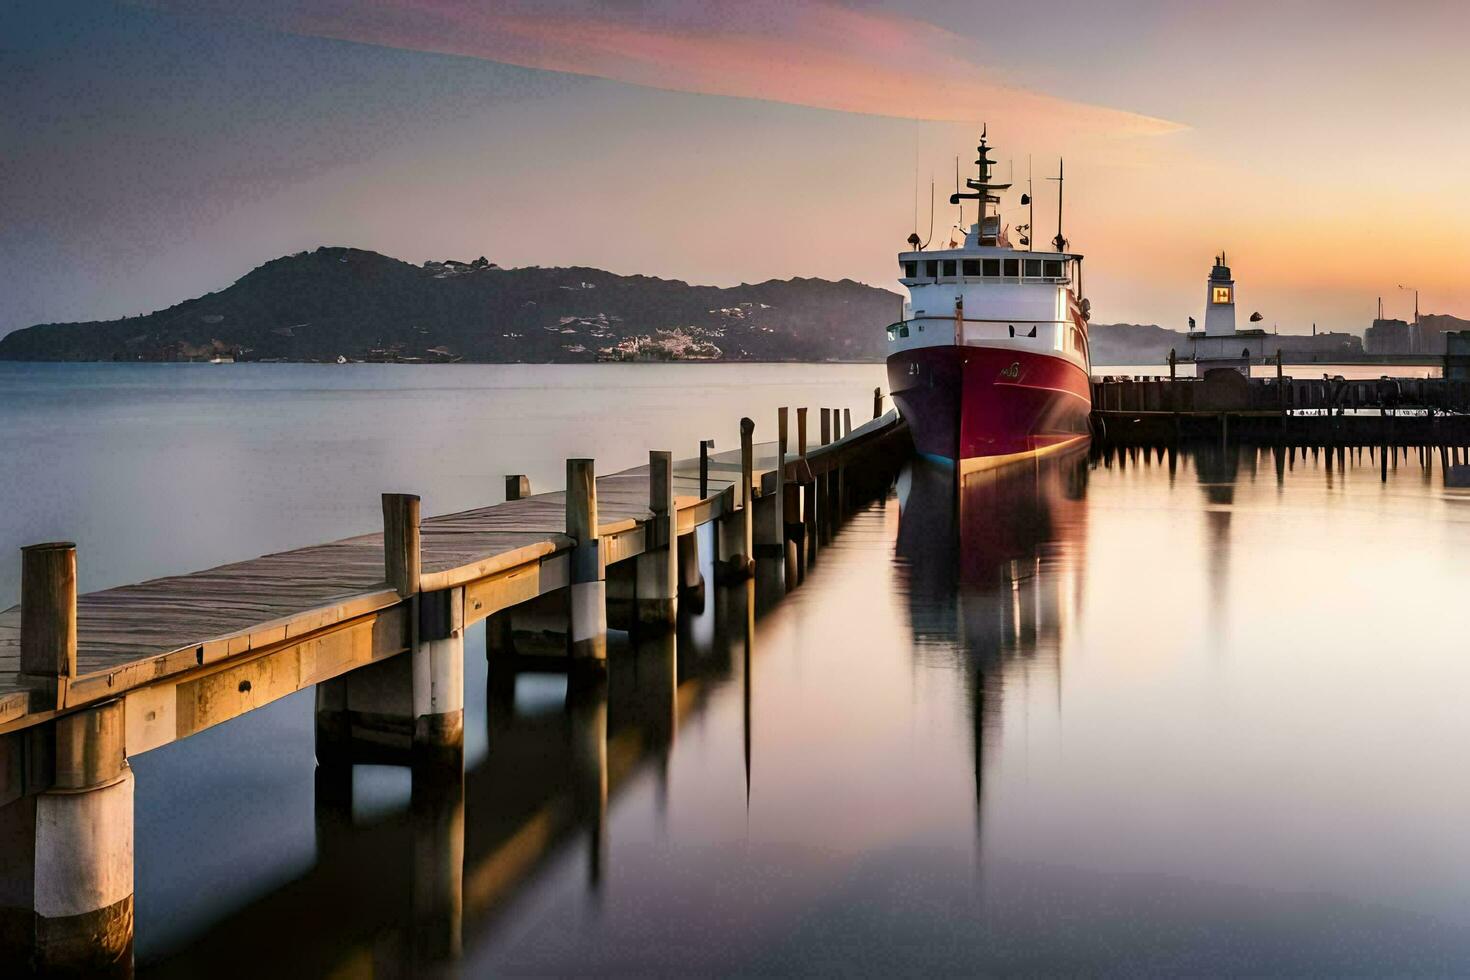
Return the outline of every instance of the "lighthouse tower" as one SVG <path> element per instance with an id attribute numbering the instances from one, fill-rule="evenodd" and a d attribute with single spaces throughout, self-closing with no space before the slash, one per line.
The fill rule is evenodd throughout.
<path id="1" fill-rule="evenodd" d="M 1225 257 L 1223 253 L 1216 258 L 1207 282 L 1205 333 L 1208 337 L 1230 336 L 1236 333 L 1235 320 L 1235 282 L 1231 275 L 1231 269 L 1225 264 Z"/>
<path id="2" fill-rule="evenodd" d="M 1211 370 L 1220 369 L 1233 370 L 1248 377 L 1252 360 L 1263 360 L 1266 332 L 1261 329 L 1238 330 L 1236 326 L 1236 284 L 1223 252 L 1216 257 L 1206 283 L 1205 325 L 1203 330 L 1191 330 L 1189 334 L 1197 377 L 1203 377 Z"/>

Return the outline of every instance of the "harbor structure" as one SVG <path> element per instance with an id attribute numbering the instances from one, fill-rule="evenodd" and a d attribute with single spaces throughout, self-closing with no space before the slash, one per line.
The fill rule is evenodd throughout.
<path id="1" fill-rule="evenodd" d="M 1202 377 L 1212 370 L 1222 369 L 1234 371 L 1248 377 L 1251 364 L 1264 361 L 1267 336 L 1266 330 L 1256 328 L 1238 329 L 1236 323 L 1237 285 L 1223 252 L 1216 256 L 1206 282 L 1205 326 L 1196 330 L 1194 318 L 1190 319 L 1189 339 L 1191 347 L 1191 358 L 1196 365 L 1196 374 Z M 1259 321 L 1259 314 L 1252 314 L 1251 322 Z"/>

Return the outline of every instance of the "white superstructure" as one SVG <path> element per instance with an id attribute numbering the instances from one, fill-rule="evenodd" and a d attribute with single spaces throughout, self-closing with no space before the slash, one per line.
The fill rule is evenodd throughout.
<path id="1" fill-rule="evenodd" d="M 979 177 L 965 181 L 973 193 L 955 193 L 950 203 L 972 198 L 979 203 L 979 220 L 971 224 L 960 247 L 899 253 L 900 281 L 910 294 L 902 307 L 902 320 L 887 327 L 890 355 L 919 348 L 945 345 L 1008 348 L 1061 357 L 1089 370 L 1089 354 L 1084 324 L 1089 315 L 1087 301 L 1080 298 L 1082 255 L 1068 251 L 1059 230 L 1052 251 L 1040 252 L 1012 247 L 999 213 L 1001 194 L 1012 185 L 989 182 L 993 163 L 988 158 L 989 149 L 982 135 L 977 162 Z"/>

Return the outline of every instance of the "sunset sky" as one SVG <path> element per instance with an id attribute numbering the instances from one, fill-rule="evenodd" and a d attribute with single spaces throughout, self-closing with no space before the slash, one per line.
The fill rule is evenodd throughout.
<path id="1" fill-rule="evenodd" d="M 0 6 L 0 173 L 0 333 L 36 322 L 133 316 L 224 286 L 269 258 L 322 244 L 353 245 L 416 261 L 484 256 L 502 265 L 584 265 L 720 285 L 794 276 L 849 277 L 896 290 L 894 256 L 916 222 L 928 234 L 930 176 L 936 184 L 935 241 L 947 240 L 956 154 L 968 170 L 982 121 L 1019 185 L 1032 158 L 1042 241 L 1054 234 L 1056 158 L 1067 161 L 1065 234 L 1088 258 L 1086 288 L 1097 321 L 1182 325 L 1201 311 L 1212 254 L 1226 249 L 1239 282 L 1239 304 L 1287 332 L 1365 327 L 1381 294 L 1392 315 L 1410 315 L 1416 285 L 1425 311 L 1470 315 L 1470 196 L 1463 184 L 1470 147 L 1470 3 L 1003 3 L 915 0 L 852 4 L 414 0 L 142 0 L 124 4 L 84 2 Z"/>

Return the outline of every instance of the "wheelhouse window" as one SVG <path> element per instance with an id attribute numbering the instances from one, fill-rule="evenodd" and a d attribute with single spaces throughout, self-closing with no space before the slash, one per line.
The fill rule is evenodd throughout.
<path id="1" fill-rule="evenodd" d="M 1006 259 L 1004 262 L 1004 275 L 1009 278 L 1017 278 L 1020 274 L 1020 264 L 1018 259 Z"/>
<path id="2" fill-rule="evenodd" d="M 918 261 L 907 261 L 903 263 L 904 274 L 905 278 L 916 278 L 918 275 Z"/>
<path id="3" fill-rule="evenodd" d="M 943 275 L 946 277 L 954 277 L 956 274 L 956 260 L 943 260 Z"/>
<path id="4" fill-rule="evenodd" d="M 927 260 L 925 263 L 925 275 L 930 278 L 937 278 L 938 274 L 939 264 L 938 260 Z"/>
<path id="5" fill-rule="evenodd" d="M 980 262 L 976 259 L 965 259 L 963 262 L 963 274 L 968 277 L 975 277 L 980 275 Z"/>
<path id="6" fill-rule="evenodd" d="M 1042 260 L 1038 259 L 1026 259 L 1024 265 L 1026 277 L 1040 277 L 1042 268 Z"/>
<path id="7" fill-rule="evenodd" d="M 1001 264 L 999 259 L 983 259 L 983 273 L 985 277 L 999 277 L 1001 270 Z"/>
<path id="8" fill-rule="evenodd" d="M 1044 276 L 1050 278 L 1061 278 L 1063 274 L 1062 269 L 1062 262 L 1059 260 L 1046 260 L 1044 263 Z"/>

